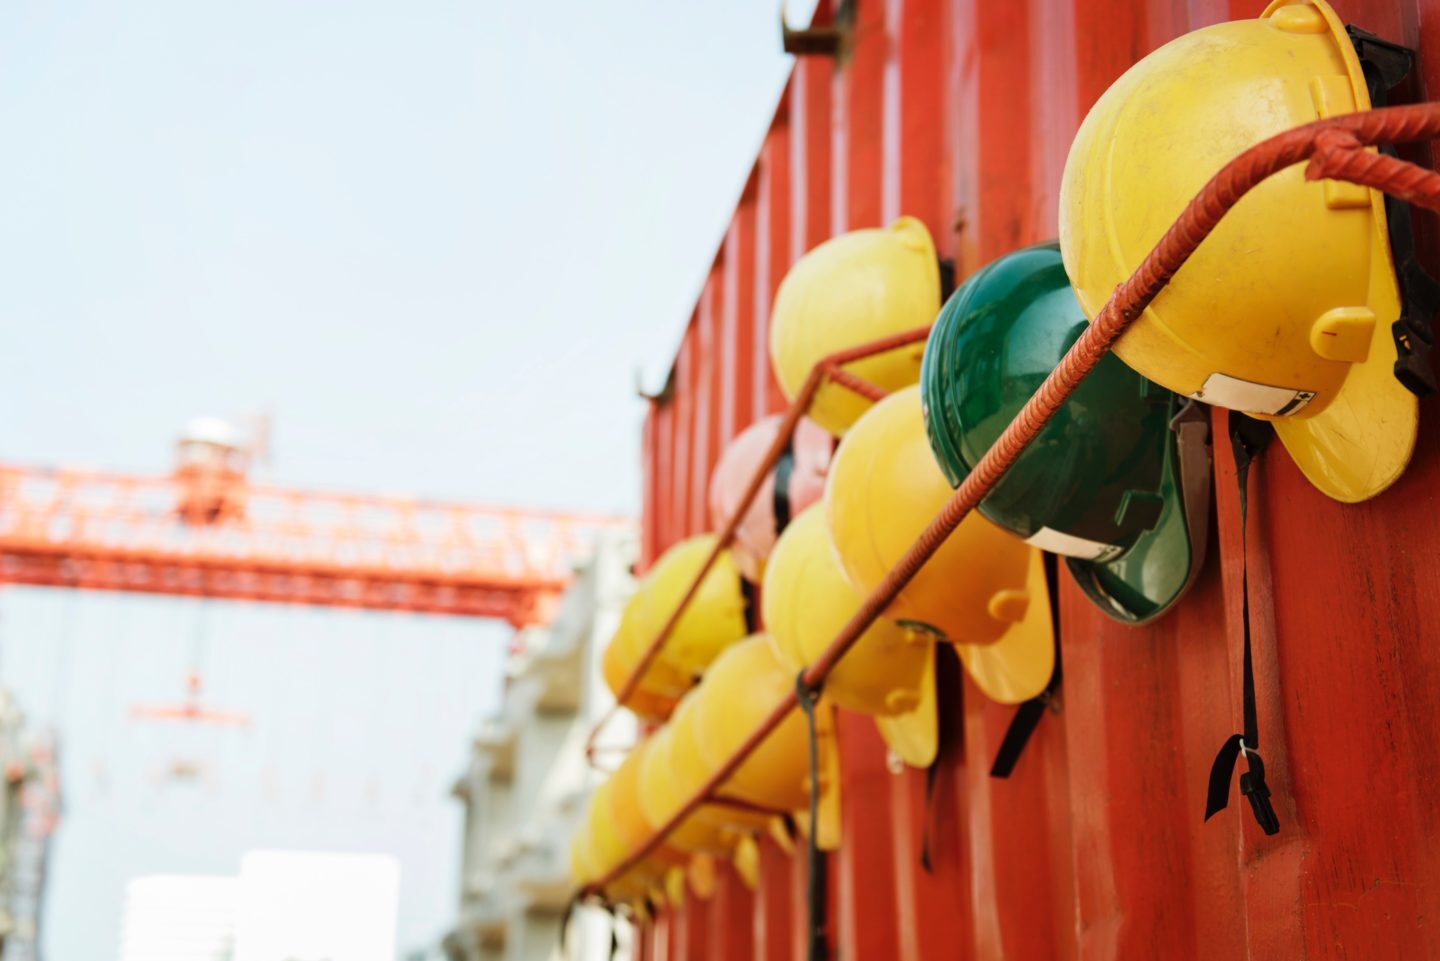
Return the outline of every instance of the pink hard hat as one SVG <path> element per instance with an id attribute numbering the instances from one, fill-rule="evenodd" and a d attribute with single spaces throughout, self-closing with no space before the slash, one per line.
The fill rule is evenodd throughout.
<path id="1" fill-rule="evenodd" d="M 730 550 L 743 576 L 756 584 L 761 580 L 763 564 L 788 520 L 821 498 L 834 443 L 830 434 L 806 418 L 801 418 L 785 452 L 764 480 L 755 499 L 737 528 Z M 709 489 L 709 504 L 713 526 L 722 526 L 738 504 L 755 471 L 772 444 L 783 417 L 775 414 L 748 426 L 725 447 L 712 474 Z"/>

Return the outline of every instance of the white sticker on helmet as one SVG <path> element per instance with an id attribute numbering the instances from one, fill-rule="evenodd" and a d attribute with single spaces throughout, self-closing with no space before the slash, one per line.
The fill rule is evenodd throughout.
<path id="1" fill-rule="evenodd" d="M 1045 551 L 1084 560 L 1101 561 L 1109 560 L 1121 553 L 1121 548 L 1115 545 L 1091 540 L 1048 528 L 1043 527 L 1024 542 Z"/>
<path id="2" fill-rule="evenodd" d="M 1200 390 L 1189 396 L 1209 404 L 1247 413 L 1278 416 L 1294 414 L 1308 404 L 1315 396 L 1314 391 L 1275 387 L 1248 381 L 1217 372 L 1208 377 Z"/>

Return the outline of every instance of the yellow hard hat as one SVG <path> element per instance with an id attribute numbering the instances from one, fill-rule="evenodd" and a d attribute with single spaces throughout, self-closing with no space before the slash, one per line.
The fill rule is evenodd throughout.
<path id="1" fill-rule="evenodd" d="M 1297 465 L 1319 490 L 1337 500 L 1356 503 L 1380 492 L 1400 477 L 1413 452 L 1418 418 L 1417 400 L 1392 374 L 1397 355 L 1390 330 L 1401 309 L 1381 193 L 1337 181 L 1306 182 L 1301 164 L 1266 179 L 1231 210 L 1116 345 L 1116 353 L 1140 374 L 1178 393 L 1270 420 Z M 1096 102 L 1072 143 L 1060 193 L 1060 239 L 1065 267 L 1087 316 L 1094 318 L 1118 284 L 1127 279 L 1209 178 L 1244 149 L 1296 125 L 1371 107 L 1362 68 L 1341 22 L 1325 2 L 1276 1 L 1258 19 L 1214 24 L 1171 41 L 1133 66 Z"/>
<path id="2" fill-rule="evenodd" d="M 642 774 L 644 760 L 653 746 L 654 738 L 646 738 L 638 743 L 625 757 L 610 777 L 608 797 L 610 817 L 615 826 L 615 832 L 627 852 L 632 853 L 644 846 L 653 836 L 654 828 L 644 814 L 642 801 L 644 793 Z M 662 844 L 636 866 L 637 873 L 641 875 L 647 884 L 659 884 L 667 867 L 683 864 L 686 859 L 679 851 L 667 844 Z"/>
<path id="3" fill-rule="evenodd" d="M 621 835 L 612 814 L 610 799 L 613 789 L 613 780 L 608 779 L 599 785 L 591 795 L 582 833 L 589 850 L 584 862 L 590 871 L 589 883 L 596 881 L 620 865 L 631 852 Z M 605 886 L 605 895 L 614 900 L 627 900 L 643 898 L 647 884 L 632 868 Z"/>
<path id="4" fill-rule="evenodd" d="M 932 323 L 941 305 L 941 286 L 938 260 L 931 236 L 923 223 L 912 217 L 901 217 L 888 227 L 855 230 L 820 244 L 800 259 L 789 271 L 776 293 L 770 328 L 770 355 L 776 377 L 787 398 L 794 399 L 815 364 L 830 354 Z M 844 369 L 889 391 L 918 381 L 923 345 L 918 343 L 847 364 Z M 871 403 L 845 388 L 829 383 L 822 385 L 808 411 L 810 419 L 840 437 Z"/>
<path id="5" fill-rule="evenodd" d="M 700 755 L 707 771 L 712 773 L 728 760 L 795 686 L 795 673 L 779 659 L 766 636 L 755 635 L 729 649 L 712 666 L 698 692 L 695 721 Z M 803 714 L 792 711 L 739 766 L 722 788 L 725 795 L 770 809 L 794 811 L 808 808 L 810 799 L 808 730 Z M 816 710 L 817 740 L 825 751 L 833 747 L 833 724 L 829 710 Z"/>
<path id="6" fill-rule="evenodd" d="M 688 679 L 667 666 L 652 662 L 637 687 L 622 704 L 640 718 L 653 722 L 662 721 L 671 714 L 678 699 L 678 693 L 686 688 Z M 602 654 L 602 675 L 608 688 L 617 696 L 639 657 L 639 644 L 635 643 L 635 634 L 622 618 L 621 626 Z"/>
<path id="7" fill-rule="evenodd" d="M 710 675 L 709 671 L 695 690 L 684 699 L 673 716 L 669 726 L 672 730 L 671 774 L 682 797 L 690 797 L 698 793 L 716 770 L 702 750 L 699 722 L 701 706 Z M 770 820 L 768 815 L 725 802 L 745 799 L 730 791 L 728 785 L 714 793 L 718 803 L 702 805 L 697 811 L 696 820 L 719 829 L 724 836 L 727 852 L 732 848 L 741 834 L 763 830 Z M 723 653 L 717 663 L 727 657 Z"/>
<path id="8" fill-rule="evenodd" d="M 834 668 L 824 683 L 824 696 L 838 706 L 873 716 L 886 742 L 907 764 L 928 768 L 939 750 L 934 675 L 934 637 L 881 618 L 873 623 Z M 862 599 L 845 577 L 832 546 L 822 504 L 815 504 L 795 518 L 779 539 L 766 570 L 761 597 L 764 623 L 778 655 L 793 674 L 815 661 L 859 607 Z"/>
<path id="9" fill-rule="evenodd" d="M 1048 590 L 1041 553 L 976 513 L 969 514 L 891 604 L 887 613 L 903 625 L 930 631 L 954 643 L 972 679 L 988 697 L 1003 703 L 1017 703 L 1039 695 L 1047 686 L 1054 667 L 1054 644 Z M 947 502 L 952 492 L 934 458 L 925 431 L 918 386 L 895 392 L 878 403 L 857 422 L 839 446 L 828 479 L 825 502 L 831 537 L 843 570 L 856 590 L 867 594 L 876 588 Z"/>
<path id="10" fill-rule="evenodd" d="M 641 762 L 641 811 L 652 830 L 658 830 L 692 797 L 693 791 L 687 791 L 676 774 L 676 756 L 673 726 L 667 725 L 651 736 L 651 748 Z M 714 821 L 691 814 L 668 837 L 668 844 L 681 851 L 728 854 L 732 841 L 727 832 Z M 681 707 L 692 698 L 683 699 Z M 680 716 L 679 707 L 674 717 Z"/>
<path id="11" fill-rule="evenodd" d="M 721 552 L 703 579 L 695 595 L 682 614 L 654 663 L 677 675 L 695 679 L 723 649 L 746 635 L 745 600 L 740 573 L 728 551 Z M 718 541 L 715 534 L 703 534 L 683 540 L 667 550 L 647 573 L 636 591 L 640 649 L 649 644 L 676 610 Z"/>
<path id="12" fill-rule="evenodd" d="M 589 842 L 590 864 L 597 876 L 607 873 L 622 861 L 627 852 L 609 816 L 609 796 L 612 786 L 608 778 L 599 784 L 590 796 L 586 820 L 586 836 Z"/>

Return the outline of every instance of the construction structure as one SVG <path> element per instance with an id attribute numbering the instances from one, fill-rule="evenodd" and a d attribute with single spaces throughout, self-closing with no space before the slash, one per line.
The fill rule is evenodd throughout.
<path id="1" fill-rule="evenodd" d="M 426 500 L 420 498 L 304 490 L 257 482 L 252 475 L 261 444 L 216 418 L 196 418 L 177 442 L 175 469 L 163 476 L 0 463 L 0 588 L 6 584 L 452 615 L 500 620 L 521 631 L 545 624 L 599 536 L 632 529 L 626 518 Z M 0 931 L 7 958 L 37 958 L 48 847 L 60 814 L 55 744 L 20 739 L 18 711 L 0 709 L 0 735 L 7 786 L 0 825 Z M 131 715 L 140 719 L 189 724 L 246 725 L 249 717 L 202 704 L 203 681 L 197 666 L 179 703 L 134 705 Z M 192 778 L 199 773 L 181 764 L 166 776 Z"/>
<path id="2" fill-rule="evenodd" d="M 139 475 L 87 469 L 55 469 L 0 463 L 0 583 L 445 614 L 501 619 L 517 628 L 544 623 L 595 532 L 627 523 L 619 517 L 520 509 L 403 497 L 314 491 L 256 483 L 250 476 L 250 450 L 224 422 L 201 417 L 192 422 L 177 446 L 177 464 L 170 475 Z"/>
<path id="3" fill-rule="evenodd" d="M 600 648 L 618 623 L 621 607 L 632 591 L 637 542 L 634 532 L 613 532 L 602 536 L 591 559 L 580 568 L 551 625 L 522 630 L 508 661 L 502 705 L 473 740 L 468 767 L 452 789 L 465 814 L 458 924 L 443 943 L 450 961 L 546 961 L 557 956 L 571 901 L 568 842 L 598 775 L 586 762 L 585 745 L 588 733 L 614 702 L 601 677 Z M 609 956 L 612 933 L 608 917 L 586 908 L 571 926 L 564 961 L 599 961 Z M 601 733 L 602 752 L 627 749 L 636 736 L 633 720 L 621 716 Z"/>
<path id="4" fill-rule="evenodd" d="M 46 874 L 49 864 L 51 842 L 61 815 L 61 791 L 56 739 L 54 733 L 34 730 L 8 691 L 0 691 L 0 767 L 4 778 L 0 801 L 0 959 L 7 961 L 37 961 L 40 957 L 40 937 L 45 909 Z"/>

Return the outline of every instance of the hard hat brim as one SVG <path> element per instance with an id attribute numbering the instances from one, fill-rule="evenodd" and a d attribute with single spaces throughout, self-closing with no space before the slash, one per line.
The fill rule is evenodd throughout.
<path id="1" fill-rule="evenodd" d="M 938 754 L 938 712 L 935 673 L 935 648 L 931 643 L 919 689 L 919 703 L 915 709 L 904 714 L 875 716 L 876 727 L 885 743 L 908 766 L 916 768 L 928 768 L 935 760 Z"/>
<path id="2" fill-rule="evenodd" d="M 972 681 L 990 699 L 1003 704 L 1017 704 L 1036 697 L 1046 689 L 1054 671 L 1055 647 L 1050 598 L 1042 554 L 1038 549 L 1031 549 L 1026 581 L 1029 602 L 1024 616 L 991 645 L 956 644 L 957 653 Z"/>
<path id="3" fill-rule="evenodd" d="M 1277 435 L 1299 469 L 1314 486 L 1330 498 L 1346 503 L 1356 503 L 1374 497 L 1398 480 L 1412 458 L 1418 431 L 1418 399 L 1394 375 L 1396 352 L 1390 323 L 1375 323 L 1367 359 L 1352 365 L 1338 394 L 1322 411 L 1307 417 L 1281 417 L 1273 420 Z M 1380 317 L 1399 317 L 1399 297 L 1388 247 L 1378 244 L 1371 256 L 1381 258 L 1382 266 L 1374 272 L 1371 301 Z"/>
<path id="4" fill-rule="evenodd" d="M 1396 353 L 1389 321 L 1400 316 L 1401 310 L 1383 197 L 1373 189 L 1370 198 L 1375 227 L 1371 247 L 1370 307 L 1382 322 L 1374 324 L 1367 359 L 1353 365 L 1340 392 L 1322 411 L 1311 416 L 1277 418 L 1274 423 L 1278 437 L 1305 477 L 1325 495 L 1345 503 L 1357 503 L 1381 493 L 1401 476 L 1412 457 L 1418 429 L 1418 399 L 1393 376 Z M 1322 15 L 1345 64 L 1357 110 L 1367 110 L 1372 106 L 1362 66 L 1343 22 L 1326 0 L 1309 0 Z M 1283 0 L 1273 0 L 1261 16 L 1267 16 L 1282 4 Z"/>
<path id="5" fill-rule="evenodd" d="M 1174 439 L 1166 444 L 1159 485 L 1164 507 L 1155 526 L 1141 534 L 1130 549 L 1113 560 L 1102 561 L 1066 558 L 1067 565 L 1082 592 L 1110 617 L 1133 626 L 1158 619 L 1183 597 L 1202 568 L 1207 547 L 1211 468 L 1208 444 L 1208 410 L 1200 406 L 1198 416 L 1204 420 L 1178 427 Z"/>

